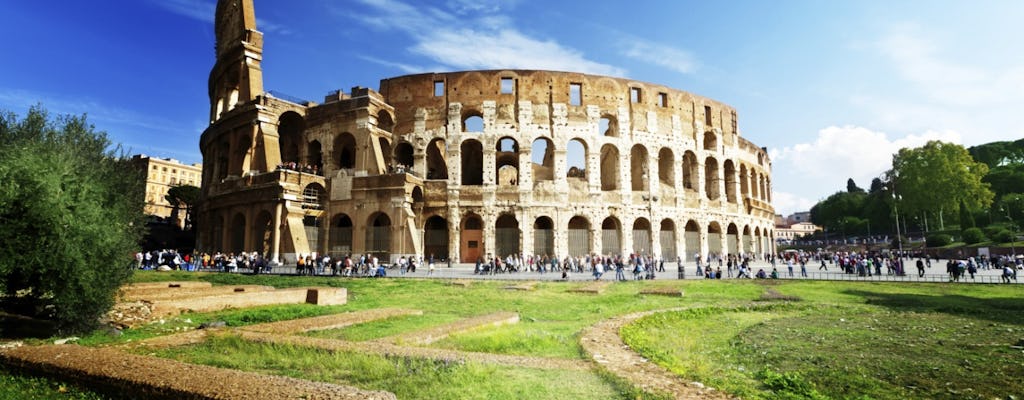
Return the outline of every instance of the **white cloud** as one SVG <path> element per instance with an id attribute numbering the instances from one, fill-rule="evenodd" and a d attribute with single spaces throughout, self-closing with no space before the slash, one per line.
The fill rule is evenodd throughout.
<path id="1" fill-rule="evenodd" d="M 805 210 L 818 201 L 839 190 L 845 190 L 846 181 L 851 178 L 862 188 L 868 187 L 872 179 L 891 167 L 892 155 L 904 147 L 919 147 L 932 140 L 956 143 L 961 143 L 961 135 L 954 131 L 928 131 L 891 140 L 886 133 L 857 126 L 831 126 L 820 130 L 814 141 L 809 143 L 801 143 L 779 149 L 771 149 L 773 188 L 785 188 L 774 191 L 773 202 L 778 213 L 788 213 Z M 807 207 L 805 209 L 789 207 Z"/>
<path id="2" fill-rule="evenodd" d="M 536 38 L 521 32 L 513 26 L 510 18 L 499 13 L 514 5 L 515 1 L 502 1 L 480 2 L 461 0 L 454 0 L 447 3 L 448 10 L 431 7 L 414 5 L 395 0 L 363 0 L 364 4 L 373 8 L 379 14 L 373 15 L 353 15 L 349 9 L 336 9 L 337 13 L 344 15 L 381 31 L 398 30 L 410 36 L 415 43 L 408 48 L 410 53 L 421 55 L 450 69 L 503 69 L 507 68 L 565 70 L 606 75 L 625 75 L 624 69 L 587 59 L 583 53 L 575 49 L 566 47 L 551 39 Z M 404 64 L 394 63 L 401 69 L 424 69 Z"/>
<path id="3" fill-rule="evenodd" d="M 623 54 L 628 57 L 644 62 L 656 65 L 684 74 L 691 74 L 696 72 L 698 66 L 694 56 L 690 53 L 667 45 L 635 39 L 623 44 L 624 49 Z"/>
<path id="4" fill-rule="evenodd" d="M 173 13 L 202 22 L 213 24 L 215 18 L 216 2 L 208 0 L 156 0 L 151 3 Z M 290 30 L 279 24 L 274 23 L 261 18 L 257 18 L 256 29 L 262 32 L 278 34 L 279 35 L 287 35 L 292 34 Z"/>

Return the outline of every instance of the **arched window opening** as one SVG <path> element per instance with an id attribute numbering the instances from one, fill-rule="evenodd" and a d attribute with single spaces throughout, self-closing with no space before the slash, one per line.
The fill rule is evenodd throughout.
<path id="1" fill-rule="evenodd" d="M 652 247 L 651 226 L 649 221 L 645 218 L 639 218 L 634 221 L 632 229 L 633 241 L 633 251 L 638 254 L 645 255 L 652 255 Z"/>
<path id="2" fill-rule="evenodd" d="M 586 146 L 582 140 L 575 138 L 568 142 L 566 150 L 567 178 L 574 178 L 577 180 L 587 182 L 587 167 L 588 151 Z"/>
<path id="3" fill-rule="evenodd" d="M 390 113 L 385 110 L 379 110 L 377 114 L 377 128 L 388 132 L 392 132 L 394 127 L 394 123 Z"/>
<path id="4" fill-rule="evenodd" d="M 692 220 L 689 220 L 684 227 L 684 234 L 685 248 L 687 253 L 683 259 L 690 261 L 694 261 L 698 257 L 702 257 L 700 251 L 701 247 L 700 236 L 700 228 L 696 221 Z"/>
<path id="5" fill-rule="evenodd" d="M 661 255 L 664 260 L 669 261 L 675 261 L 679 255 L 676 248 L 676 243 L 675 224 L 673 220 L 669 219 L 665 219 L 661 221 L 659 235 L 659 239 L 661 250 Z"/>
<path id="6" fill-rule="evenodd" d="M 424 226 L 424 254 L 428 262 L 432 257 L 437 261 L 446 260 L 450 257 L 449 252 L 449 241 L 448 224 L 447 220 L 442 217 L 436 215 L 427 219 Z"/>
<path id="7" fill-rule="evenodd" d="M 602 147 L 600 156 L 601 174 L 601 190 L 606 191 L 613 191 L 619 189 L 619 153 L 617 148 L 611 144 L 607 144 Z"/>
<path id="8" fill-rule="evenodd" d="M 690 151 L 684 153 L 682 169 L 683 169 L 683 186 L 685 189 L 696 190 L 698 189 L 698 166 L 697 159 L 694 153 Z"/>
<path id="9" fill-rule="evenodd" d="M 282 163 L 300 163 L 299 153 L 300 145 L 303 141 L 303 135 L 305 127 L 305 123 L 302 117 L 297 113 L 289 111 L 281 115 L 278 124 L 279 143 L 281 159 Z"/>
<path id="10" fill-rule="evenodd" d="M 406 171 L 410 170 L 414 166 L 413 146 L 407 142 L 400 142 L 395 146 L 394 155 L 396 167 Z"/>
<path id="11" fill-rule="evenodd" d="M 591 254 L 591 241 L 590 224 L 588 220 L 581 216 L 573 216 L 568 223 L 568 245 L 569 255 L 574 256 L 582 256 Z M 553 255 L 553 252 L 549 254 Z"/>
<path id="12" fill-rule="evenodd" d="M 717 144 L 717 137 L 713 132 L 709 131 L 705 133 L 703 143 L 704 150 L 714 151 L 717 150 L 718 145 Z"/>
<path id="13" fill-rule="evenodd" d="M 462 258 L 462 262 L 469 263 L 479 260 L 487 261 L 483 257 L 485 253 L 482 230 L 483 226 L 482 220 L 478 215 L 470 214 L 464 217 L 462 229 L 460 236 L 462 241 L 460 251 Z"/>
<path id="14" fill-rule="evenodd" d="M 315 174 L 319 175 L 323 175 L 322 150 L 321 142 L 314 140 L 307 145 L 307 165 L 309 166 L 308 170 Z"/>
<path id="15" fill-rule="evenodd" d="M 614 217 L 607 217 L 602 223 L 602 236 L 601 244 L 602 246 L 601 253 L 605 255 L 621 255 L 621 237 L 620 222 Z"/>
<path id="16" fill-rule="evenodd" d="M 426 150 L 427 166 L 427 179 L 448 179 L 448 169 L 446 156 L 447 154 L 447 147 L 446 142 L 442 139 L 438 138 L 431 141 Z"/>
<path id="17" fill-rule="evenodd" d="M 531 149 L 531 162 L 533 181 L 548 181 L 554 179 L 554 146 L 550 139 L 543 137 L 534 140 Z"/>
<path id="18" fill-rule="evenodd" d="M 303 223 L 309 250 L 312 252 L 322 253 L 322 249 L 320 245 L 320 236 L 321 218 L 314 216 L 308 216 L 308 215 L 303 218 Z"/>
<path id="19" fill-rule="evenodd" d="M 336 136 L 334 141 L 333 150 L 335 157 L 336 166 L 340 169 L 350 169 L 355 168 L 356 162 L 356 142 L 354 136 L 347 131 Z"/>
<path id="20" fill-rule="evenodd" d="M 482 145 L 479 141 L 473 140 L 466 140 L 461 144 L 462 177 L 461 184 L 466 185 L 483 185 L 483 158 Z"/>
<path id="21" fill-rule="evenodd" d="M 520 246 L 520 236 L 519 223 L 513 215 L 509 214 L 502 214 L 495 222 L 495 244 L 496 250 L 494 256 L 504 258 L 510 255 L 516 255 L 521 253 Z"/>
<path id="22" fill-rule="evenodd" d="M 731 160 L 726 160 L 724 165 L 725 192 L 727 201 L 731 203 L 737 203 L 736 188 L 736 172 L 734 164 Z"/>
<path id="23" fill-rule="evenodd" d="M 467 132 L 482 133 L 484 130 L 484 122 L 482 117 L 478 114 L 469 114 L 463 119 L 462 124 L 463 132 Z"/>
<path id="24" fill-rule="evenodd" d="M 306 186 L 303 191 L 303 195 L 302 208 L 312 210 L 320 210 L 324 209 L 324 205 L 326 198 L 326 191 L 319 183 L 314 183 Z"/>
<path id="25" fill-rule="evenodd" d="M 613 137 L 619 137 L 618 123 L 616 117 L 610 114 L 605 114 L 600 117 L 599 123 L 599 131 L 602 136 Z"/>
<path id="26" fill-rule="evenodd" d="M 665 147 L 659 151 L 659 159 L 658 163 L 659 167 L 659 181 L 662 186 L 674 188 L 674 183 L 676 166 L 673 153 L 669 148 Z"/>
<path id="27" fill-rule="evenodd" d="M 513 186 L 518 185 L 519 178 L 518 174 L 519 154 L 519 149 L 517 141 L 508 137 L 504 137 L 499 140 L 496 146 L 495 160 L 496 174 L 495 180 L 499 186 Z"/>
<path id="28" fill-rule="evenodd" d="M 353 223 L 350 217 L 345 214 L 339 214 L 334 217 L 331 225 L 330 238 L 330 244 L 329 249 L 330 253 L 341 255 L 352 255 Z"/>
<path id="29" fill-rule="evenodd" d="M 535 220 L 533 233 L 534 243 L 533 255 L 541 256 L 554 254 L 554 225 L 552 221 L 549 217 L 543 216 L 538 218 Z M 576 254 L 569 252 L 573 255 L 577 255 Z"/>
<path id="30" fill-rule="evenodd" d="M 636 144 L 632 148 L 630 153 L 631 191 L 645 191 L 649 186 L 649 164 L 647 148 L 640 144 Z"/>
<path id="31" fill-rule="evenodd" d="M 245 243 L 246 223 L 245 215 L 238 213 L 233 218 L 231 226 L 231 246 L 229 250 L 230 252 L 239 253 L 247 251 Z"/>
<path id="32" fill-rule="evenodd" d="M 710 157 L 705 160 L 705 191 L 706 197 L 710 200 L 717 200 L 720 196 L 720 189 L 719 191 L 720 184 L 719 167 L 716 159 Z"/>
<path id="33" fill-rule="evenodd" d="M 365 242 L 367 253 L 377 256 L 381 263 L 390 263 L 391 235 L 391 219 L 386 213 L 376 213 L 369 218 L 366 231 L 366 238 Z"/>

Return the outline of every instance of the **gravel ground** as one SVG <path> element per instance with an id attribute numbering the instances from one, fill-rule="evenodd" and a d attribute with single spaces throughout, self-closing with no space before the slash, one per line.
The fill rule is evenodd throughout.
<path id="1" fill-rule="evenodd" d="M 91 387 L 99 387 L 101 391 L 123 394 L 130 393 L 138 398 L 165 399 L 397 399 L 390 392 L 368 391 L 344 386 L 200 365 L 189 364 L 155 357 L 130 354 L 110 348 L 92 348 L 73 345 L 56 345 L 52 346 L 25 346 L 9 350 L 0 351 L 0 361 L 16 369 L 31 373 L 55 377 L 63 381 L 76 381 Z"/>
<path id="2" fill-rule="evenodd" d="M 600 367 L 644 390 L 653 393 L 669 394 L 676 399 L 729 399 L 729 395 L 695 382 L 685 382 L 678 376 L 645 359 L 631 349 L 622 341 L 619 332 L 622 327 L 642 317 L 660 312 L 679 310 L 671 309 L 637 313 L 611 318 L 584 330 L 579 341 L 584 349 Z"/>

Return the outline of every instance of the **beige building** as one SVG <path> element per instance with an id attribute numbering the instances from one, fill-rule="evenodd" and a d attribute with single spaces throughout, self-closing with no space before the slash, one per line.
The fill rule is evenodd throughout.
<path id="1" fill-rule="evenodd" d="M 202 174 L 202 164 L 184 164 L 175 159 L 167 158 L 155 158 L 142 154 L 132 156 L 132 163 L 138 168 L 146 173 L 146 179 L 145 214 L 165 218 L 170 218 L 173 208 L 165 198 L 170 188 L 179 185 L 200 186 Z M 170 221 L 180 227 L 184 227 L 184 210 L 181 210 L 176 221 Z"/>
<path id="2" fill-rule="evenodd" d="M 251 0 L 219 1 L 215 19 L 217 60 L 209 76 L 210 124 L 199 141 L 204 163 L 197 244 L 199 251 L 257 251 L 282 262 L 293 262 L 297 254 L 328 253 L 332 255 L 372 253 L 385 260 L 406 254 L 468 262 L 493 255 L 526 254 L 566 256 L 639 253 L 665 257 L 772 252 L 775 244 L 770 162 L 766 150 L 740 136 L 736 111 L 725 103 L 653 83 L 571 72 L 500 70 L 418 74 L 382 79 L 378 90 L 359 87 L 331 93 L 320 103 L 287 99 L 264 92 L 261 72 L 262 42 Z"/>
<path id="3" fill-rule="evenodd" d="M 798 222 L 787 225 L 777 225 L 775 231 L 777 240 L 782 241 L 790 241 L 806 235 L 809 235 L 822 230 L 822 228 L 810 222 Z"/>

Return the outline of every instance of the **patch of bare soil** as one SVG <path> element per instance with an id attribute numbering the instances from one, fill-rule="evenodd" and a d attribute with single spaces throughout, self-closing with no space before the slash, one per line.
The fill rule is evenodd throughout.
<path id="1" fill-rule="evenodd" d="M 575 293 L 597 294 L 601 294 L 608 285 L 610 285 L 610 282 L 602 281 L 596 281 L 572 288 L 567 291 Z"/>
<path id="2" fill-rule="evenodd" d="M 530 291 L 534 291 L 538 282 L 530 282 L 525 282 L 513 285 L 504 286 L 503 289 L 507 290 Z"/>
<path id="3" fill-rule="evenodd" d="M 476 329 L 483 327 L 518 323 L 520 319 L 518 314 L 513 312 L 499 312 L 461 320 L 427 329 L 410 333 L 404 333 L 399 335 L 376 339 L 375 342 L 384 342 L 396 344 L 426 345 L 443 339 L 451 335 Z"/>
<path id="4" fill-rule="evenodd" d="M 271 291 L 276 289 L 270 286 L 252 285 L 228 285 L 226 286 L 203 287 L 193 288 L 172 288 L 151 289 L 135 291 L 128 291 L 124 292 L 123 298 L 127 301 L 145 300 L 154 302 L 164 300 L 182 299 L 211 296 Z"/>
<path id="5" fill-rule="evenodd" d="M 730 399 L 729 395 L 707 387 L 697 382 L 685 382 L 682 378 L 647 360 L 632 350 L 622 341 L 619 332 L 622 327 L 644 316 L 659 312 L 673 311 L 678 309 L 663 310 L 634 313 L 605 320 L 584 330 L 580 339 L 582 347 L 600 367 L 626 380 L 635 386 L 649 392 L 667 395 L 677 399 Z"/>
<path id="6" fill-rule="evenodd" d="M 340 385 L 191 364 L 155 357 L 130 354 L 110 348 L 92 348 L 73 345 L 25 346 L 0 352 L 0 362 L 12 368 L 33 374 L 57 377 L 66 381 L 75 381 L 90 387 L 99 387 L 101 391 L 117 393 L 133 393 L 137 398 L 160 399 L 397 399 L 393 393 L 378 391 L 368 391 Z"/>
<path id="7" fill-rule="evenodd" d="M 803 300 L 800 297 L 787 295 L 781 293 L 769 286 L 757 301 L 799 301 Z"/>
<path id="8" fill-rule="evenodd" d="M 673 287 L 648 287 L 650 288 L 645 288 L 640 291 L 639 294 L 646 295 L 657 295 L 673 297 L 684 297 L 684 292 L 682 289 Z"/>

